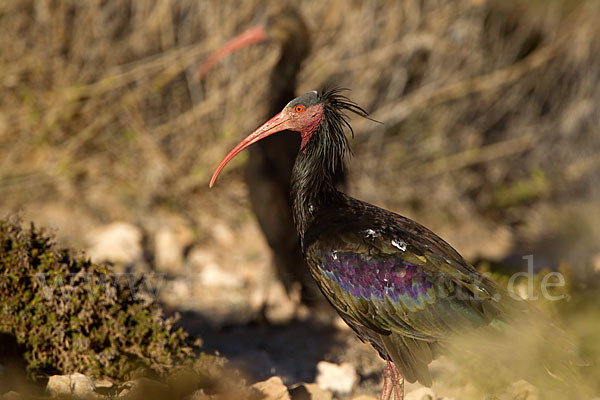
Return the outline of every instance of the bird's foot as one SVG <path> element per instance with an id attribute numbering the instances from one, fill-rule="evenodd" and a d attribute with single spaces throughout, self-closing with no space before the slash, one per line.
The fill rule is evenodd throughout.
<path id="1" fill-rule="evenodd" d="M 392 392 L 394 395 L 394 400 L 404 400 L 404 379 L 393 363 L 391 361 L 387 361 L 387 366 L 384 372 L 384 380 L 383 387 L 381 395 L 380 400 L 391 400 Z"/>

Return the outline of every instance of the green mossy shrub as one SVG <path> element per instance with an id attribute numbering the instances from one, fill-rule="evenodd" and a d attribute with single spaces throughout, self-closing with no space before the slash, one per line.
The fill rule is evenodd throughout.
<path id="1" fill-rule="evenodd" d="M 48 374 L 80 372 L 91 375 L 101 375 L 120 380 L 130 379 L 135 371 L 145 371 L 164 376 L 171 367 L 193 363 L 202 358 L 194 354 L 198 347 L 181 327 L 175 327 L 175 318 L 166 318 L 158 305 L 143 284 L 113 274 L 109 266 L 95 264 L 83 257 L 76 256 L 69 250 L 59 248 L 48 233 L 31 225 L 29 229 L 22 227 L 20 221 L 14 219 L 0 220 L 0 331 L 14 336 L 23 349 L 29 375 L 35 379 Z"/>

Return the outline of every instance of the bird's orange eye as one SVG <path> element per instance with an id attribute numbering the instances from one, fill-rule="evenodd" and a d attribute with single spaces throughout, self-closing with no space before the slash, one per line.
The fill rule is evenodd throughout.
<path id="1" fill-rule="evenodd" d="M 294 109 L 295 111 L 295 112 L 299 113 L 303 111 L 304 111 L 304 106 L 302 105 L 297 105 L 297 107 L 296 105 Z"/>

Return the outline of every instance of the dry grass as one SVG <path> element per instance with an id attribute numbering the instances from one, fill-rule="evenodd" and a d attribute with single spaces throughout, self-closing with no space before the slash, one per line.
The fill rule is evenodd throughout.
<path id="1" fill-rule="evenodd" d="M 476 218 L 492 228 L 526 223 L 536 205 L 591 198 L 600 170 L 599 110 L 600 79 L 599 5 L 594 1 L 513 2 L 460 0 L 455 2 L 382 0 L 375 2 L 306 2 L 301 9 L 312 30 L 313 50 L 301 73 L 299 93 L 328 83 L 352 88 L 351 97 L 372 112 L 383 125 L 357 120 L 351 191 L 358 196 L 410 214 L 435 227 L 453 226 L 457 222 Z M 2 211 L 34 207 L 51 199 L 82 208 L 96 219 L 138 219 L 164 206 L 185 214 L 201 226 L 202 210 L 246 205 L 240 185 L 226 184 L 209 194 L 206 187 L 212 169 L 231 144 L 264 120 L 267 76 L 278 55 L 275 45 L 256 46 L 231 56 L 210 73 L 203 85 L 194 79 L 198 64 L 228 38 L 261 20 L 278 5 L 275 1 L 228 2 L 177 0 L 54 1 L 6 0 L 0 6 L 0 183 Z M 225 171 L 240 183 L 239 161 Z M 229 218 L 238 219 L 246 214 L 232 210 Z"/>

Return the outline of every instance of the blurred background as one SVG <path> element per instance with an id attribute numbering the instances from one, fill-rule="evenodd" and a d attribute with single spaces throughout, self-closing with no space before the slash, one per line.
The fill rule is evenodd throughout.
<path id="1" fill-rule="evenodd" d="M 145 275 L 168 310 L 181 312 L 187 329 L 248 373 L 251 381 L 281 374 L 285 383 L 314 380 L 318 361 L 347 362 L 358 374 L 353 393 L 378 391 L 383 364 L 326 310 L 308 308 L 277 279 L 270 250 L 250 209 L 243 167 L 247 156 L 242 153 L 228 165 L 215 188 L 208 190 L 210 176 L 225 152 L 268 118 L 269 77 L 282 52 L 274 40 L 246 47 L 222 59 L 200 81 L 197 71 L 207 58 L 231 38 L 285 10 L 278 1 L 132 0 L 93 1 L 63 0 L 5 0 L 0 3 L 0 214 L 15 214 L 53 230 L 61 244 L 84 250 L 95 262 L 110 261 L 118 271 Z M 490 272 L 525 270 L 531 254 L 535 270 L 561 270 L 568 278 L 569 297 L 544 308 L 565 318 L 585 339 L 597 322 L 574 317 L 574 310 L 585 311 L 574 295 L 585 291 L 592 302 L 597 297 L 593 283 L 600 269 L 600 3 L 593 0 L 458 0 L 342 1 L 292 3 L 305 22 L 310 34 L 296 40 L 310 43 L 310 51 L 298 70 L 296 94 L 330 85 L 350 88 L 348 95 L 382 124 L 354 117 L 353 158 L 348 162 L 347 193 L 412 218 L 435 231 L 478 267 Z M 443 393 L 460 394 L 447 381 Z"/>

